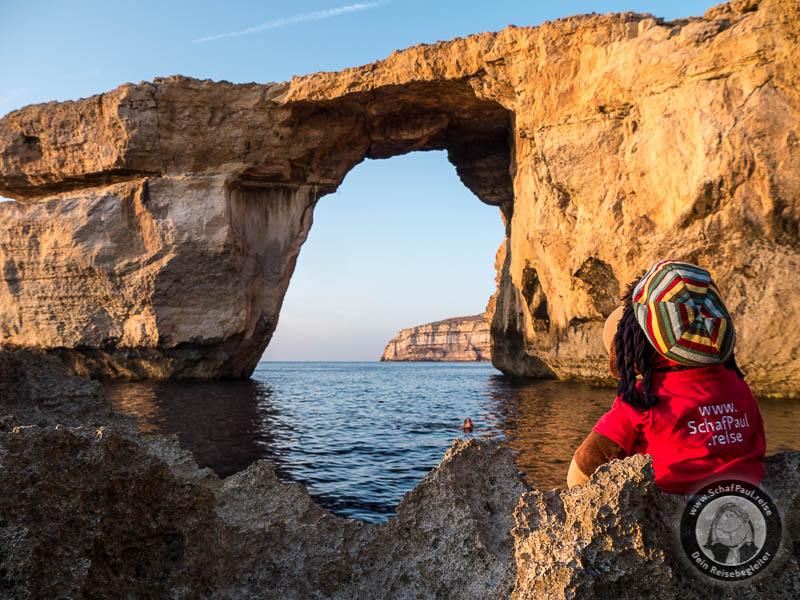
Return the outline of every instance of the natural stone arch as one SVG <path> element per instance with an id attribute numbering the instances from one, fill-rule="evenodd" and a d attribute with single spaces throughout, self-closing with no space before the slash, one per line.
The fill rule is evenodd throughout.
<path id="1" fill-rule="evenodd" d="M 18 173 L 8 178 L 8 190 L 22 200 L 18 210 L 9 211 L 7 269 L 11 297 L 56 295 L 59 304 L 72 306 L 56 319 L 49 315 L 17 328 L 8 326 L 7 340 L 14 345 L 39 345 L 46 337 L 57 341 L 49 348 L 65 358 L 79 371 L 107 377 L 248 377 L 271 338 L 297 256 L 311 226 L 314 206 L 322 196 L 335 190 L 350 169 L 366 158 L 384 158 L 417 150 L 445 149 L 466 185 L 488 203 L 512 209 L 509 143 L 512 139 L 510 114 L 496 103 L 478 99 L 466 80 L 411 84 L 400 93 L 351 94 L 332 101 L 276 101 L 265 97 L 287 92 L 287 85 L 241 86 L 175 77 L 118 89 L 106 95 L 59 106 L 66 130 L 77 122 L 89 124 L 83 151 L 71 156 L 56 130 L 40 129 L 49 106 L 33 108 L 7 116 L 8 157 L 17 162 Z M 66 262 L 69 268 L 55 275 L 66 282 L 61 289 L 28 290 L 12 270 L 20 263 L 44 273 Z M 12 240 L 33 229 L 55 243 L 49 257 L 15 256 Z M 108 236 L 101 261 L 85 259 L 86 244 L 73 234 L 89 235 L 90 244 Z M 54 147 L 59 154 L 61 171 L 46 162 L 46 152 Z M 217 124 L 212 135 L 197 129 L 203 124 Z M 36 148 L 26 153 L 17 152 L 20 143 Z M 124 170 L 111 166 L 121 161 L 129 165 Z M 100 152 L 108 144 L 117 154 Z M 150 152 L 131 149 L 139 144 Z"/>
<path id="2" fill-rule="evenodd" d="M 0 344 L 45 347 L 89 371 L 108 376 L 247 376 L 272 331 L 295 259 L 311 223 L 315 201 L 335 188 L 359 160 L 421 149 L 446 148 L 464 183 L 484 201 L 502 207 L 508 236 L 497 257 L 498 290 L 491 302 L 494 365 L 509 373 L 602 380 L 607 366 L 598 331 L 613 295 L 613 279 L 622 284 L 663 255 L 687 259 L 711 268 L 734 315 L 740 340 L 736 355 L 758 392 L 797 393 L 800 388 L 797 275 L 800 180 L 798 35 L 800 10 L 792 0 L 761 0 L 720 5 L 701 18 L 665 22 L 644 14 L 590 15 L 410 48 L 372 65 L 293 79 L 290 83 L 233 85 L 175 77 L 120 88 L 86 100 L 25 107 L 0 119 L 0 193 L 23 201 L 0 206 L 0 254 L 6 286 L 0 287 Z"/>

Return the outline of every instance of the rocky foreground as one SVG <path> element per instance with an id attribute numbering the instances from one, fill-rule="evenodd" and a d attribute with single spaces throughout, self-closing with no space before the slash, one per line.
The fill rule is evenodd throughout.
<path id="1" fill-rule="evenodd" d="M 507 232 L 497 256 L 497 289 L 491 312 L 492 364 L 508 374 L 597 380 L 606 377 L 606 359 L 599 332 L 622 287 L 658 258 L 687 259 L 711 270 L 736 321 L 738 360 L 758 394 L 800 394 L 800 296 L 797 289 L 800 254 L 800 9 L 797 0 L 732 0 L 696 18 L 667 21 L 645 14 L 585 15 L 409 48 L 370 65 L 295 78 L 286 83 L 236 84 L 170 77 L 132 84 L 86 99 L 29 106 L 0 118 L 0 194 L 19 200 L 0 205 L 0 345 L 45 349 L 68 360 L 76 371 L 109 378 L 248 377 L 271 338 L 297 257 L 311 227 L 315 203 L 334 190 L 353 167 L 366 158 L 385 158 L 417 150 L 446 150 L 461 180 L 481 201 L 496 206 Z"/>
<path id="2" fill-rule="evenodd" d="M 491 357 L 490 325 L 485 314 L 452 318 L 403 329 L 388 343 L 381 357 L 381 361 L 488 361 Z"/>
<path id="3" fill-rule="evenodd" d="M 531 490 L 520 480 L 509 451 L 491 442 L 456 441 L 436 468 L 398 505 L 397 517 L 380 526 L 337 517 L 315 505 L 301 485 L 281 483 L 265 460 L 223 480 L 197 465 L 172 437 L 137 435 L 134 423 L 111 412 L 95 383 L 67 376 L 58 363 L 39 354 L 0 355 L 0 566 L 0 598 L 468 598 L 720 598 L 747 597 L 796 598 L 800 592 L 800 511 L 800 453 L 783 453 L 769 459 L 768 488 L 784 514 L 783 550 L 765 575 L 744 586 L 714 588 L 696 577 L 685 563 L 670 525 L 682 504 L 656 491 L 649 459 L 639 456 L 599 468 L 588 484 L 568 491 Z"/>

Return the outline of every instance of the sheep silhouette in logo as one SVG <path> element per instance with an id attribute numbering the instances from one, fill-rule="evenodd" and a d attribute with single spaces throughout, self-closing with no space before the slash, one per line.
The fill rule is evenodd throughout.
<path id="1" fill-rule="evenodd" d="M 759 550 L 754 541 L 755 535 L 754 526 L 747 512 L 740 506 L 733 502 L 727 502 L 718 508 L 708 531 L 707 541 L 704 548 L 710 551 L 715 561 L 720 564 L 736 565 L 746 562 Z"/>

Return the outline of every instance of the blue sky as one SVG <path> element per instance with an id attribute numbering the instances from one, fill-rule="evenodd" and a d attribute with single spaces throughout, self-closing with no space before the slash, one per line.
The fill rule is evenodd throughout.
<path id="1" fill-rule="evenodd" d="M 29 103 L 85 97 L 121 85 L 173 74 L 238 82 L 282 81 L 294 75 L 353 66 L 383 58 L 397 48 L 516 25 L 523 26 L 578 13 L 627 11 L 649 12 L 669 19 L 700 14 L 717 2 L 623 0 L 546 2 L 518 0 L 360 0 L 242 2 L 182 1 L 107 2 L 49 2 L 0 0 L 0 115 Z M 375 360 L 387 341 L 398 329 L 423 322 L 482 311 L 494 287 L 494 256 L 503 234 L 498 209 L 484 205 L 462 185 L 442 152 L 417 153 L 381 161 L 366 161 L 349 173 L 339 191 L 320 200 L 308 241 L 302 249 L 275 336 L 264 358 L 276 360 Z"/>

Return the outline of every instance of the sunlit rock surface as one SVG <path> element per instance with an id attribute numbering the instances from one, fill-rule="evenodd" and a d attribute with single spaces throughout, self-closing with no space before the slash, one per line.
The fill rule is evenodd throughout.
<path id="1" fill-rule="evenodd" d="M 507 373 L 597 380 L 605 377 L 605 358 L 598 332 L 622 287 L 658 257 L 689 259 L 711 269 L 736 320 L 737 358 L 758 394 L 796 394 L 800 389 L 800 296 L 797 292 L 800 205 L 799 5 L 795 0 L 739 0 L 709 10 L 704 17 L 669 22 L 633 13 L 571 17 L 536 27 L 517 27 L 404 50 L 371 65 L 295 78 L 291 82 L 238 85 L 173 77 L 118 88 L 90 99 L 25 107 L 0 119 L 0 193 L 21 201 L 0 205 L 0 345 L 49 348 L 84 372 L 109 377 L 239 377 L 249 375 L 274 331 L 285 291 L 319 197 L 335 190 L 350 169 L 365 158 L 383 158 L 415 150 L 445 149 L 464 184 L 485 202 L 499 207 L 508 235 L 498 256 L 498 285 L 491 326 L 493 364 Z"/>
<path id="2" fill-rule="evenodd" d="M 464 317 L 457 317 L 403 329 L 388 343 L 381 357 L 381 361 L 489 361 L 491 356 L 490 329 L 486 314 Z"/>
<path id="3" fill-rule="evenodd" d="M 78 372 L 114 377 L 183 377 L 248 376 L 272 333 L 297 255 L 311 222 L 314 191 L 310 187 L 229 189 L 224 175 L 206 176 L 166 176 L 86 189 L 39 201 L 0 204 L 0 258 L 5 266 L 5 284 L 0 286 L 0 338 L 5 345 L 50 349 L 71 362 Z"/>

